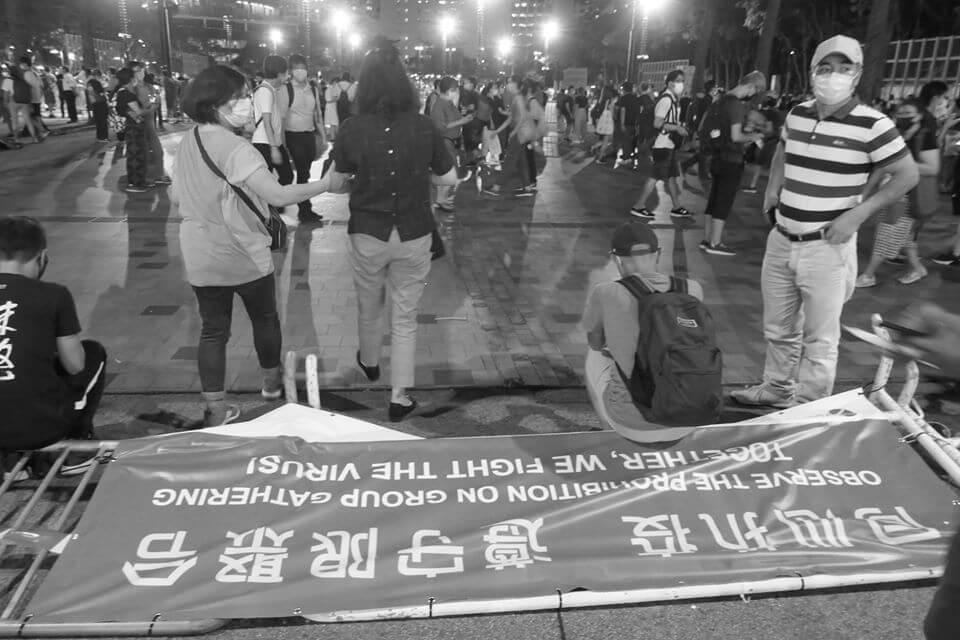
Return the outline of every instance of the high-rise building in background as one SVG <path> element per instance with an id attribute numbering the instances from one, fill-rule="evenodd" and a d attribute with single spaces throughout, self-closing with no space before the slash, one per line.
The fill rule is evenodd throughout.
<path id="1" fill-rule="evenodd" d="M 473 30 L 472 17 L 464 13 L 467 9 L 467 0 L 393 0 L 395 8 L 395 17 L 390 22 L 396 24 L 384 24 L 384 33 L 389 37 L 399 41 L 403 54 L 410 58 L 419 46 L 422 49 L 439 45 L 441 37 L 438 27 L 440 16 L 449 15 L 455 18 L 457 23 L 457 34 L 451 34 L 451 45 L 456 46 L 453 42 L 462 43 L 467 35 L 467 29 Z M 465 20 L 469 17 L 470 21 Z"/>
<path id="2" fill-rule="evenodd" d="M 511 15 L 511 28 L 515 49 L 526 54 L 534 50 L 537 46 L 542 47 L 538 34 L 541 26 L 552 9 L 552 0 L 514 0 Z"/>

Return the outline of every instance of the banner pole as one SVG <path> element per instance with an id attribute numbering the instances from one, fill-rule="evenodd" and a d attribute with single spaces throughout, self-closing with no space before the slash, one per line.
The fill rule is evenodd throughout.
<path id="1" fill-rule="evenodd" d="M 602 592 L 578 591 L 533 597 L 502 600 L 447 602 L 435 602 L 419 606 L 376 610 L 340 611 L 317 614 L 303 614 L 304 618 L 316 622 L 328 623 L 493 614 L 498 613 L 568 609 L 708 598 L 730 597 L 855 586 L 859 585 L 914 581 L 938 578 L 942 575 L 942 568 L 934 569 L 919 569 L 887 574 L 857 574 L 848 576 L 822 575 L 780 577 L 764 580 L 713 585 L 681 586 L 665 588 Z"/>

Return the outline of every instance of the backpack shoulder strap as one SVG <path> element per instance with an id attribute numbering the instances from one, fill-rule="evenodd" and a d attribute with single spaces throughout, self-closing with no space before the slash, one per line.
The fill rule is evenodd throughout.
<path id="1" fill-rule="evenodd" d="M 292 106 L 294 99 L 294 88 L 291 82 L 286 82 L 286 86 L 288 97 L 288 110 Z"/>
<path id="2" fill-rule="evenodd" d="M 688 281 L 683 278 L 679 278 L 671 276 L 670 279 L 670 291 L 685 294 L 689 294 L 689 290 Z"/>
<path id="3" fill-rule="evenodd" d="M 619 280 L 617 282 L 626 288 L 633 296 L 639 300 L 654 292 L 642 279 L 634 275 L 630 275 Z"/>
<path id="4" fill-rule="evenodd" d="M 212 172 L 227 183 L 235 193 L 254 213 L 265 227 L 267 223 L 266 220 L 249 196 L 240 188 L 230 182 L 216 164 L 212 161 L 203 144 L 199 132 L 199 127 L 194 127 L 194 136 L 201 156 L 205 163 Z"/>

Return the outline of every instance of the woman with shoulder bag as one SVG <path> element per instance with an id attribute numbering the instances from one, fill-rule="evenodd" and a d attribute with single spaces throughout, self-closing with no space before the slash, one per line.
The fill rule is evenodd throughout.
<path id="1" fill-rule="evenodd" d="M 198 126 L 182 138 L 177 155 L 172 195 L 183 219 L 180 229 L 180 242 L 187 279 L 197 298 L 202 325 L 198 349 L 198 365 L 207 426 L 223 424 L 235 418 L 239 412 L 225 403 L 226 344 L 229 338 L 234 296 L 240 296 L 252 324 L 254 345 L 262 372 L 262 397 L 272 401 L 282 396 L 281 329 L 275 299 L 274 263 L 271 255 L 270 206 L 281 207 L 304 201 L 325 191 L 326 181 L 281 186 L 269 169 L 261 153 L 246 139 L 234 132 L 252 124 L 252 100 L 245 76 L 226 65 L 205 68 L 188 86 L 182 100 L 182 109 Z"/>
<path id="2" fill-rule="evenodd" d="M 598 104 L 600 111 L 600 115 L 596 123 L 596 132 L 599 137 L 599 141 L 593 145 L 593 150 L 595 159 L 598 163 L 602 161 L 612 143 L 612 138 L 614 131 L 614 123 L 613 114 L 614 98 L 612 88 L 605 86 L 602 91 Z"/>
<path id="3" fill-rule="evenodd" d="M 908 271 L 896 280 L 902 284 L 912 284 L 929 275 L 920 260 L 916 240 L 923 223 L 936 213 L 939 198 L 937 180 L 940 169 L 940 155 L 935 121 L 928 117 L 922 103 L 916 99 L 906 99 L 896 110 L 896 125 L 916 161 L 920 176 L 918 184 L 900 201 L 889 208 L 884 219 L 878 222 L 873 249 L 868 266 L 855 282 L 858 289 L 877 285 L 876 272 L 884 260 L 895 258 L 902 250 L 909 266 Z M 871 177 L 865 192 L 880 184 L 884 176 L 876 175 Z"/>
<path id="4" fill-rule="evenodd" d="M 414 85 L 407 76 L 397 48 L 387 38 L 378 37 L 364 59 L 356 98 L 357 114 L 342 122 L 331 155 L 337 174 L 355 174 L 350 193 L 348 233 L 358 308 L 359 349 L 356 363 L 371 383 L 379 380 L 385 306 L 391 304 L 391 393 L 388 414 L 391 421 L 403 420 L 418 404 L 408 393 L 414 382 L 418 305 L 429 273 L 436 228 L 430 205 L 431 176 L 439 177 L 435 183 L 453 187 L 457 182 L 456 168 L 443 134 L 429 117 L 419 114 L 419 102 Z"/>

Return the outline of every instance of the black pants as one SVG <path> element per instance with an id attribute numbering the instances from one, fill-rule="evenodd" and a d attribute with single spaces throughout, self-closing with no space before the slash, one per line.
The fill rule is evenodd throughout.
<path id="1" fill-rule="evenodd" d="M 712 172 L 713 178 L 706 208 L 704 214 L 718 220 L 726 220 L 732 208 L 739 188 L 744 168 L 743 162 L 736 163 L 714 159 L 712 166 Z"/>
<path id="2" fill-rule="evenodd" d="M 316 153 L 316 143 L 315 132 L 288 132 L 285 135 L 286 148 L 289 152 L 296 174 L 296 184 L 304 184 L 309 181 L 311 169 Z M 298 203 L 299 213 L 304 214 L 312 211 L 309 199 Z"/>
<path id="3" fill-rule="evenodd" d="M 134 186 L 146 186 L 148 144 L 147 144 L 145 124 L 141 122 L 128 121 L 127 127 L 125 132 L 127 177 L 128 184 Z"/>
<path id="4" fill-rule="evenodd" d="M 252 324 L 254 345 L 260 366 L 265 369 L 280 367 L 281 351 L 281 328 L 276 306 L 274 273 L 251 282 L 235 286 L 215 286 L 193 287 L 198 303 L 202 324 L 198 348 L 198 364 L 202 392 L 223 392 L 226 363 L 226 347 L 230 334 L 234 294 L 240 296 Z"/>
<path id="5" fill-rule="evenodd" d="M 953 187 L 951 199 L 952 198 L 953 214 L 960 217 L 960 158 L 958 158 L 954 166 Z"/>
<path id="6" fill-rule="evenodd" d="M 638 129 L 636 125 L 627 125 L 622 129 L 620 138 L 622 158 L 625 160 L 632 159 L 636 156 L 638 143 Z"/>
<path id="7" fill-rule="evenodd" d="M 960 629 L 960 531 L 954 535 L 948 553 L 944 573 L 924 621 L 924 633 L 927 640 L 955 640 Z"/>
<path id="8" fill-rule="evenodd" d="M 94 417 L 100 402 L 105 384 L 106 351 L 100 343 L 84 339 L 82 343 L 85 357 L 83 370 L 75 375 L 68 374 L 57 361 L 55 368 L 61 383 L 59 397 L 45 396 L 35 402 L 28 398 L 17 399 L 15 403 L 0 402 L 0 408 L 5 416 L 0 430 L 0 441 L 6 451 L 26 450 L 41 448 L 66 438 L 75 439 L 86 439 L 92 437 Z"/>
<path id="9" fill-rule="evenodd" d="M 106 101 L 93 102 L 92 108 L 93 116 L 96 128 L 96 139 L 101 141 L 109 139 L 108 112 L 108 106 Z"/>
<path id="10" fill-rule="evenodd" d="M 268 168 L 272 171 L 276 171 L 278 180 L 281 185 L 288 185 L 293 183 L 293 172 L 290 161 L 289 155 L 284 147 L 280 147 L 280 151 L 282 156 L 282 162 L 279 164 L 274 164 L 271 157 L 271 148 L 269 144 L 263 143 L 255 143 L 254 146 L 263 156 Z"/>
<path id="11" fill-rule="evenodd" d="M 526 144 L 524 147 L 524 151 L 528 168 L 529 181 L 528 185 L 535 185 L 537 181 L 538 172 L 537 172 L 535 152 L 531 144 Z"/>
<path id="12" fill-rule="evenodd" d="M 69 116 L 70 122 L 77 122 L 78 120 L 76 105 L 76 95 L 74 91 L 64 91 L 62 95 L 62 101 L 66 104 L 67 110 Z"/>

